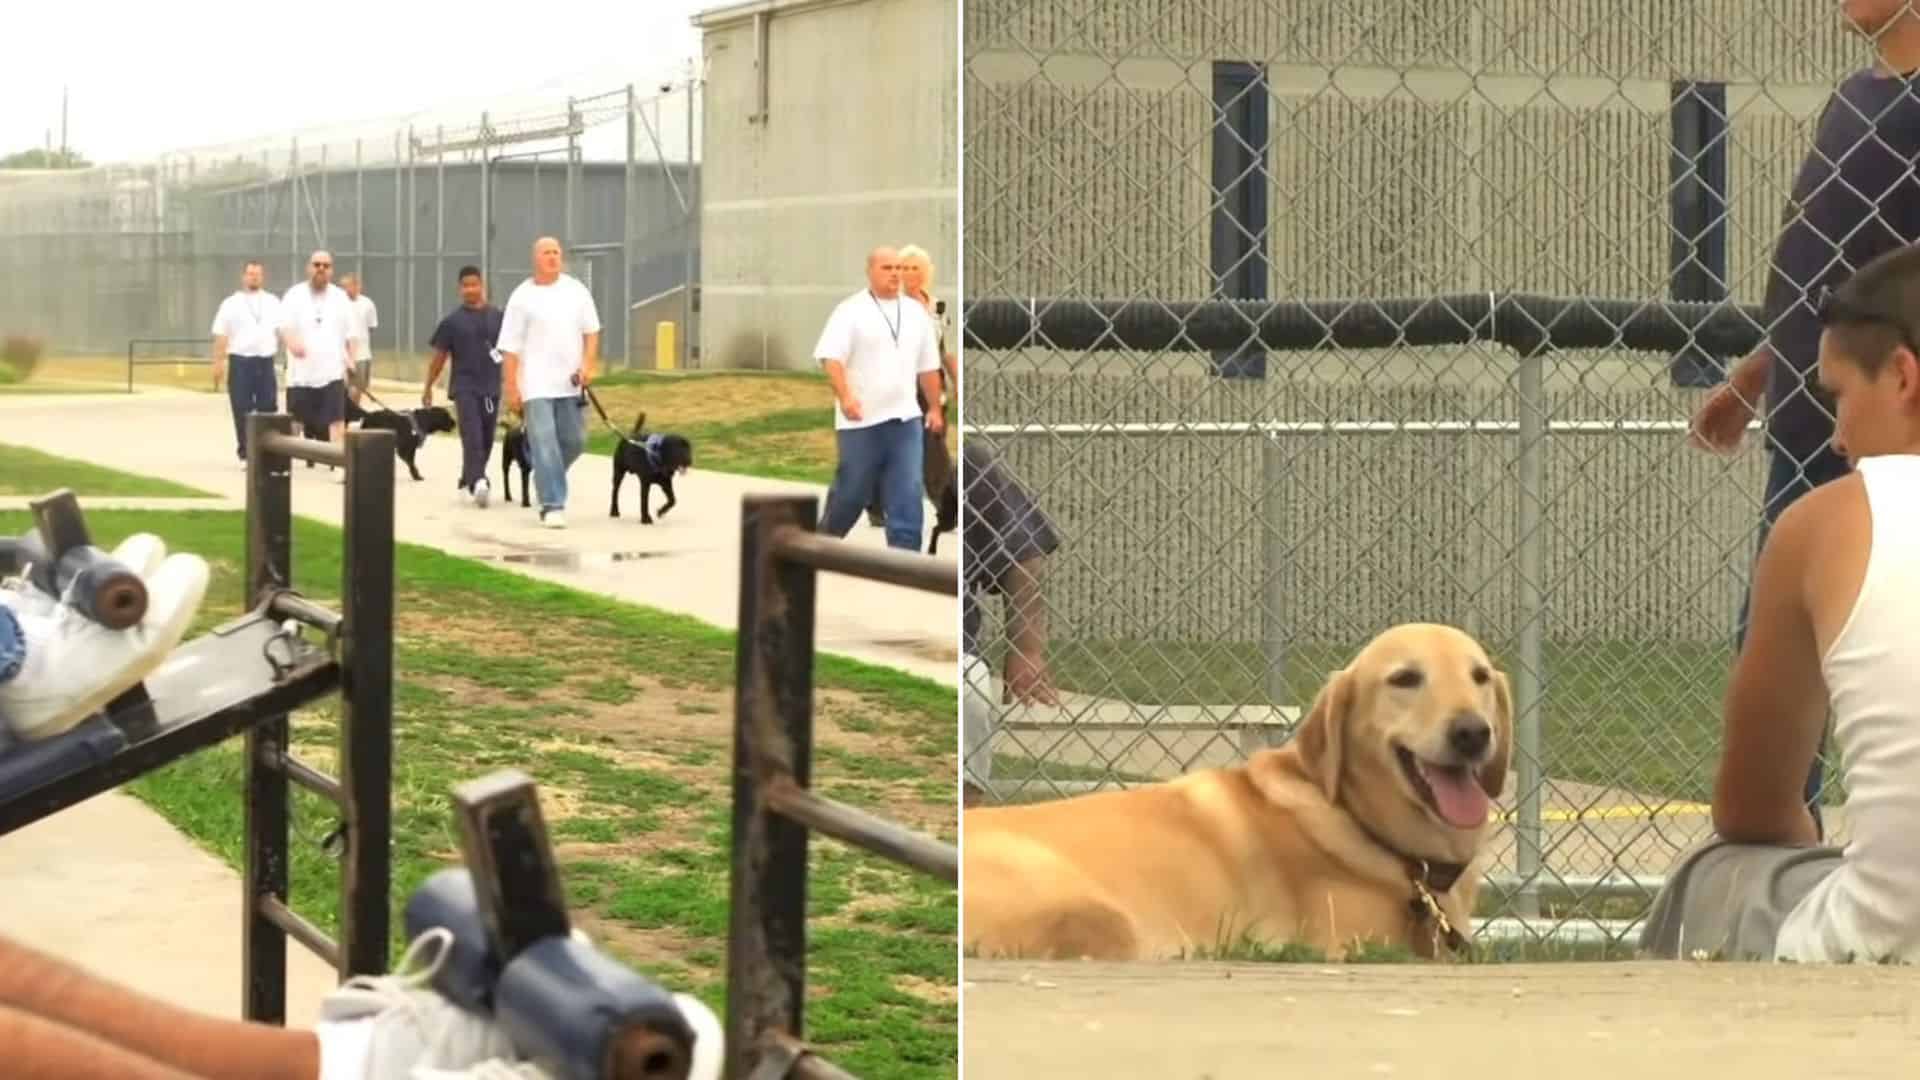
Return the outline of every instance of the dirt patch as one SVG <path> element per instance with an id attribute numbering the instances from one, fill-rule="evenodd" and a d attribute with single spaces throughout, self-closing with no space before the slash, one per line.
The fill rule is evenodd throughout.
<path id="1" fill-rule="evenodd" d="M 958 1005 L 960 995 L 958 987 L 938 984 L 916 976 L 900 976 L 893 980 L 893 987 L 898 991 L 936 1005 Z"/>
<path id="2" fill-rule="evenodd" d="M 572 913 L 573 922 L 594 941 L 605 946 L 640 971 L 676 966 L 687 969 L 699 983 L 710 982 L 719 976 L 715 970 L 691 962 L 686 958 L 701 948 L 701 942 L 689 936 L 669 929 L 642 929 L 602 917 L 590 911 Z"/>
<path id="3" fill-rule="evenodd" d="M 830 391 L 824 380 L 814 381 L 793 378 L 738 376 L 714 376 L 636 386 L 607 386 L 595 392 L 615 422 L 624 429 L 630 428 L 637 413 L 644 410 L 648 415 L 648 430 L 664 430 L 700 423 L 740 423 L 773 413 L 815 407 L 830 417 Z"/>
<path id="4" fill-rule="evenodd" d="M 1622 963 L 1492 965 L 1092 964 L 1029 963 L 964 960 L 964 1072 L 982 1076 L 1248 1077 L 1273 1075 L 1282 1061 L 1287 1075 L 1309 1077 L 1518 1076 L 1522 1062 L 1541 1062 L 1560 1080 L 1694 1080 L 1717 1075 L 1770 1080 L 1816 1075 L 1871 1077 L 1903 1074 L 1911 1058 L 1912 1005 L 1920 980 L 1915 968 L 1738 964 Z"/>

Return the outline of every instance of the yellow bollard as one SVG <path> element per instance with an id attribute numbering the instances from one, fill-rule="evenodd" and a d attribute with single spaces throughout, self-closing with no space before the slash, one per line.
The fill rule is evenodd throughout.
<path id="1" fill-rule="evenodd" d="M 661 321 L 656 324 L 656 370 L 673 370 L 676 366 L 677 355 L 676 346 L 676 324 L 671 321 Z"/>

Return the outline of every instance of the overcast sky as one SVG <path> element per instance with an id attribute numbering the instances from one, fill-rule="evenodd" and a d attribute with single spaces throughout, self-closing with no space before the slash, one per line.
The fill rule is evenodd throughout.
<path id="1" fill-rule="evenodd" d="M 42 146 L 48 128 L 58 146 L 62 85 L 69 88 L 68 136 L 71 146 L 95 162 L 138 160 L 158 153 L 389 120 L 402 125 L 410 115 L 472 115 L 563 107 L 567 95 L 613 90 L 633 81 L 644 97 L 665 80 L 680 78 L 698 51 L 699 34 L 689 18 L 725 0 L 468 0 L 454 3 L 390 0 L 378 4 L 326 2 L 249 4 L 210 0 L 122 3 L 57 0 L 7 5 L 5 62 L 0 64 L 0 156 Z"/>

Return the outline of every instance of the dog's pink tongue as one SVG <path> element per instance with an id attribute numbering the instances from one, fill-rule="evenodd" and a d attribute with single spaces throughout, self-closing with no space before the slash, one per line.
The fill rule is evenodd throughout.
<path id="1" fill-rule="evenodd" d="M 1478 784 L 1470 770 L 1422 767 L 1422 775 L 1434 793 L 1436 806 L 1442 817 L 1455 828 L 1470 829 L 1483 825 L 1488 819 L 1490 801 L 1484 790 Z"/>

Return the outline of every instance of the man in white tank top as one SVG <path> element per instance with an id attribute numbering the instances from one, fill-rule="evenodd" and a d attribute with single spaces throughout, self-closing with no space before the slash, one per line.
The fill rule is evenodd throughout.
<path id="1" fill-rule="evenodd" d="M 1803 495 L 1778 519 L 1754 568 L 1751 623 L 1725 695 L 1723 751 L 1711 807 L 1716 837 L 1681 860 L 1652 907 L 1640 947 L 1654 956 L 1830 962 L 1920 961 L 1920 244 L 1881 255 L 1817 303 L 1822 327 L 1817 383 L 1835 420 L 1834 444 L 1854 470 Z M 1801 791 L 1829 712 L 1848 792 L 1844 818 L 1851 838 L 1843 849 L 1822 846 Z"/>

